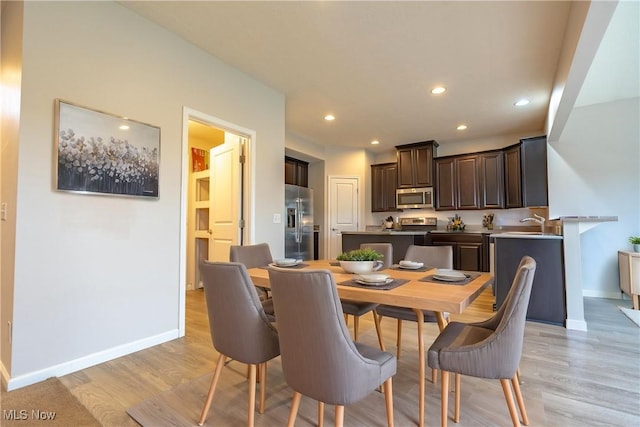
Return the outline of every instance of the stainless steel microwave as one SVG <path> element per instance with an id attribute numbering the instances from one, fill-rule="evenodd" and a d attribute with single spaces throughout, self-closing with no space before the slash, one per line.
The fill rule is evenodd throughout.
<path id="1" fill-rule="evenodd" d="M 410 209 L 429 208 L 433 208 L 433 187 L 425 187 L 423 188 L 397 189 L 396 192 L 396 207 L 399 209 Z"/>

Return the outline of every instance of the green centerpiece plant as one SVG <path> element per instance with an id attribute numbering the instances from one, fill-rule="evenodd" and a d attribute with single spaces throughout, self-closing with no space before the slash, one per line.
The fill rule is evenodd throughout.
<path id="1" fill-rule="evenodd" d="M 339 254 L 336 259 L 339 261 L 375 261 L 380 260 L 384 257 L 382 254 L 370 248 L 366 248 L 362 249 L 357 249 Z"/>
<path id="2" fill-rule="evenodd" d="M 629 239 L 629 241 L 633 246 L 635 252 L 640 252 L 640 236 L 630 236 Z"/>

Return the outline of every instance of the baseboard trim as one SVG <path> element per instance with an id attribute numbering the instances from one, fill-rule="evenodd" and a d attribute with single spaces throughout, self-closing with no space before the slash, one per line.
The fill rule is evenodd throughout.
<path id="1" fill-rule="evenodd" d="M 178 328 L 160 334 L 129 343 L 121 345 L 46 368 L 36 371 L 31 372 L 11 378 L 3 365 L 1 366 L 3 379 L 7 387 L 7 391 L 13 390 L 33 384 L 47 379 L 51 377 L 58 377 L 124 356 L 180 337 Z"/>
<path id="2" fill-rule="evenodd" d="M 590 297 L 610 299 L 622 299 L 623 294 L 619 291 L 615 292 L 598 290 L 583 290 L 583 297 Z"/>

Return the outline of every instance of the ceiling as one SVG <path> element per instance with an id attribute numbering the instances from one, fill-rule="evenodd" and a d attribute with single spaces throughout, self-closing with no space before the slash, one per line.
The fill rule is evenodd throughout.
<path id="1" fill-rule="evenodd" d="M 285 133 L 319 144 L 366 148 L 375 152 L 387 151 L 395 145 L 434 139 L 441 143 L 500 135 L 525 134 L 543 129 L 571 2 L 558 1 L 492 2 L 381 1 L 377 2 L 295 1 L 278 2 L 218 1 L 180 2 L 165 1 L 139 2 L 126 1 L 121 4 L 173 32 L 221 60 L 284 94 L 286 101 Z M 431 95 L 430 89 L 443 84 L 448 90 L 442 95 Z M 515 107 L 513 102 L 524 97 L 532 102 L 524 107 Z M 322 118 L 329 113 L 335 115 L 335 121 L 327 122 Z M 455 129 L 460 123 L 469 126 L 464 132 Z M 376 147 L 369 144 L 373 139 L 381 141 Z"/>

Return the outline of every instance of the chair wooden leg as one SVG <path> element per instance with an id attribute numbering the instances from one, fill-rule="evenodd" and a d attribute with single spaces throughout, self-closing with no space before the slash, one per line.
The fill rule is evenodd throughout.
<path id="1" fill-rule="evenodd" d="M 394 427 L 393 399 L 392 384 L 392 379 L 390 378 L 384 382 L 383 387 L 384 385 L 385 402 L 387 418 L 388 427 Z"/>
<path id="2" fill-rule="evenodd" d="M 256 372 L 256 364 L 250 364 L 249 392 L 248 415 L 248 424 L 247 422 L 248 427 L 253 427 L 254 425 L 255 404 Z"/>
<path id="3" fill-rule="evenodd" d="M 431 380 L 434 385 L 437 384 L 437 369 L 433 368 L 432 369 L 431 376 Z"/>
<path id="4" fill-rule="evenodd" d="M 459 422 L 460 410 L 460 391 L 461 375 L 457 373 L 454 375 L 455 381 L 455 389 L 454 412 L 454 422 L 458 423 Z"/>
<path id="5" fill-rule="evenodd" d="M 401 346 L 402 324 L 402 320 L 398 319 L 397 322 L 397 359 L 399 359 L 400 358 Z"/>
<path id="6" fill-rule="evenodd" d="M 318 401 L 318 427 L 323 427 L 324 415 L 324 403 L 320 401 Z"/>
<path id="7" fill-rule="evenodd" d="M 449 372 L 447 371 L 441 370 L 441 427 L 446 427 L 448 422 L 448 404 Z"/>
<path id="8" fill-rule="evenodd" d="M 371 312 L 373 316 L 374 322 L 375 327 L 381 351 L 385 351 L 384 341 L 383 343 L 381 328 L 380 323 L 380 319 L 377 315 L 374 309 Z"/>
<path id="9" fill-rule="evenodd" d="M 524 402 L 521 392 L 518 373 L 512 380 L 511 380 L 516 399 L 520 412 L 522 419 L 524 425 L 529 425 L 529 422 Z"/>
<path id="10" fill-rule="evenodd" d="M 294 427 L 295 422 L 301 398 L 301 394 L 298 392 L 294 392 L 294 394 L 292 400 L 291 407 L 287 424 L 287 427 Z"/>
<path id="11" fill-rule="evenodd" d="M 354 328 L 354 341 L 357 341 L 358 339 L 358 334 L 359 320 L 359 316 L 355 316 L 354 314 L 353 318 Z"/>
<path id="12" fill-rule="evenodd" d="M 260 415 L 264 413 L 265 401 L 266 377 L 267 363 L 265 362 L 258 365 L 258 371 L 260 378 L 260 394 L 259 411 Z"/>
<path id="13" fill-rule="evenodd" d="M 212 380 L 208 394 L 199 420 L 197 424 L 201 426 L 203 425 L 210 407 L 215 391 L 218 380 L 220 376 L 221 371 L 225 364 L 225 360 L 226 356 L 220 353 L 217 363 Z"/>
<path id="14" fill-rule="evenodd" d="M 512 423 L 514 427 L 519 427 L 521 426 L 518 413 L 516 408 L 511 389 L 510 381 L 507 379 L 500 379 L 500 380 L 507 405 L 511 417 Z"/>
<path id="15" fill-rule="evenodd" d="M 344 423 L 344 406 L 342 405 L 336 405 L 335 408 L 335 427 L 343 427 Z"/>

